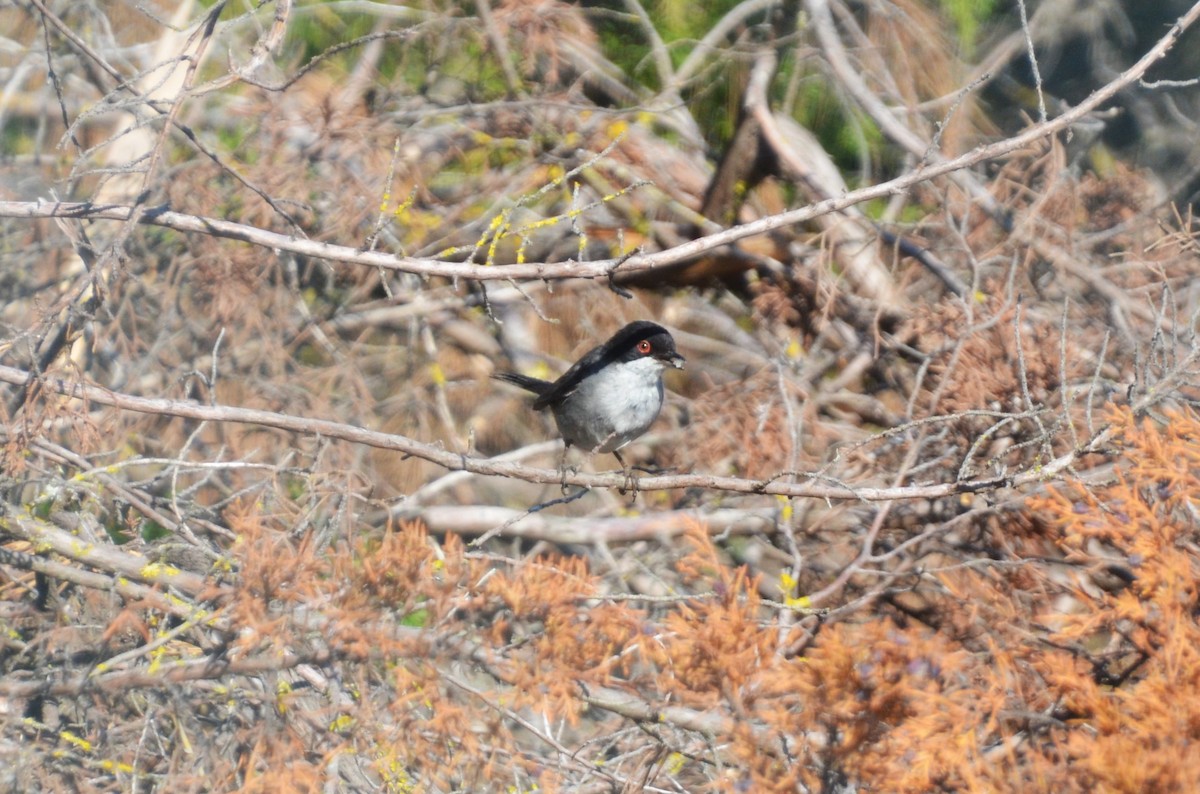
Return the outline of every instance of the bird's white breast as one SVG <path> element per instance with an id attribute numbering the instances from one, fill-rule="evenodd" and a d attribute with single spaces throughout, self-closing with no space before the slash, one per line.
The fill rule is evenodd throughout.
<path id="1" fill-rule="evenodd" d="M 570 395 L 554 408 L 556 420 L 564 439 L 571 445 L 593 452 L 611 452 L 622 447 L 645 432 L 656 419 L 663 404 L 662 363 L 656 359 L 648 357 L 611 365 L 584 379 Z"/>

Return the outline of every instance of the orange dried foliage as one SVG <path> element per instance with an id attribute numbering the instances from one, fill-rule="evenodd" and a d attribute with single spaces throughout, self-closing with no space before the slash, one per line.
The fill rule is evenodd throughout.
<path id="1" fill-rule="evenodd" d="M 322 778 L 320 765 L 305 757 L 303 744 L 296 737 L 260 736 L 254 743 L 252 750 L 243 758 L 241 766 L 241 784 L 238 790 L 243 794 L 282 794 L 286 792 L 313 791 L 319 789 Z"/>
<path id="2" fill-rule="evenodd" d="M 1020 361 L 1024 360 L 1026 382 L 1032 399 L 1039 404 L 1055 398 L 1060 383 L 1061 331 L 1052 321 L 1023 315 L 1019 340 L 1013 320 L 1018 307 L 1005 302 L 1003 284 L 993 282 L 984 286 L 983 294 L 988 295 L 987 307 L 977 314 L 973 325 L 960 305 L 923 306 L 914 313 L 913 333 L 929 349 L 939 350 L 930 367 L 934 387 L 942 388 L 943 396 L 936 410 L 950 412 L 970 410 L 990 405 L 997 395 L 1021 395 L 1022 391 Z M 1066 359 L 1069 364 L 1068 377 L 1080 376 L 1080 356 L 1074 352 L 1069 339 Z M 1018 405 L 1002 405 L 996 407 L 1008 409 Z"/>
<path id="3" fill-rule="evenodd" d="M 601 604 L 585 607 L 586 599 L 599 594 L 599 580 L 587 572 L 585 561 L 579 558 L 551 556 L 522 564 L 509 571 L 496 571 L 487 580 L 485 592 L 500 599 L 511 613 L 509 619 L 492 626 L 492 647 L 503 645 L 502 638 L 528 644 L 531 654 L 530 663 L 511 665 L 509 682 L 514 686 L 513 703 L 574 722 L 582 706 L 579 700 L 580 686 L 607 686 L 613 673 L 624 668 L 621 652 L 637 634 L 639 625 L 632 612 L 621 604 Z"/>
<path id="4" fill-rule="evenodd" d="M 1030 555 L 1006 567 L 962 566 L 938 575 L 941 593 L 925 593 L 941 628 L 877 617 L 825 627 L 800 659 L 741 656 L 732 666 L 744 691 L 753 691 L 745 716 L 728 737 L 744 784 L 761 791 L 818 790 L 842 779 L 866 789 L 898 792 L 953 791 L 1188 791 L 1200 772 L 1200 644 L 1200 591 L 1200 520 L 1193 506 L 1200 498 L 1200 419 L 1189 413 L 1173 414 L 1164 426 L 1135 421 L 1126 413 L 1113 418 L 1120 428 L 1123 464 L 1116 482 L 1100 490 L 1055 490 L 1030 504 L 1044 519 L 1040 548 L 1033 527 L 1021 522 L 1019 545 Z M 1070 561 L 1125 561 L 1137 578 L 1126 589 L 1099 588 L 1087 576 L 1088 566 L 1054 562 L 1055 547 Z M 763 749 L 786 745 L 788 762 Z M 711 620 L 711 610 L 691 610 L 697 620 Z M 671 619 L 687 624 L 689 613 L 680 609 Z M 751 723 L 769 726 L 767 735 L 749 728 Z M 709 706 L 723 702 L 709 693 Z"/>
<path id="5" fill-rule="evenodd" d="M 995 566 L 971 552 L 920 578 L 921 619 L 883 605 L 818 624 L 761 601 L 758 581 L 743 568 L 731 569 L 700 524 L 687 535 L 673 563 L 679 601 L 606 601 L 604 581 L 575 556 L 507 560 L 469 554 L 457 538 L 432 539 L 418 523 L 322 549 L 273 530 L 248 507 L 228 520 L 239 532 L 237 588 L 227 612 L 239 629 L 230 658 L 325 648 L 330 690 L 313 692 L 280 670 L 281 688 L 234 770 L 220 771 L 246 790 L 270 790 L 272 775 L 303 755 L 313 765 L 295 768 L 286 784 L 308 789 L 323 779 L 329 759 L 346 752 L 371 760 L 373 774 L 398 790 L 416 782 L 430 790 L 493 790 L 518 783 L 552 791 L 571 769 L 548 766 L 544 730 L 617 780 L 690 790 L 780 792 L 848 785 L 879 791 L 1181 791 L 1200 775 L 1200 652 L 1196 500 L 1200 498 L 1200 419 L 1182 412 L 1161 427 L 1115 414 L 1121 460 L 1114 483 L 1103 488 L 1052 489 L 1025 513 L 996 525 Z M 665 715 L 649 733 L 634 717 L 587 702 L 603 690 L 602 701 L 625 695 Z M 1129 586 L 1103 589 L 1087 578 L 1096 561 L 1129 566 L 1136 577 Z M 691 709 L 697 723 L 673 722 L 669 709 Z M 788 652 L 809 632 L 798 656 Z"/>
<path id="6" fill-rule="evenodd" d="M 947 738 L 970 727 L 974 697 L 959 686 L 964 654 L 930 632 L 902 629 L 886 619 L 859 625 L 838 624 L 822 634 L 819 644 L 805 657 L 778 661 L 761 678 L 763 700 L 757 712 L 766 723 L 809 759 L 781 776 L 778 765 L 757 763 L 762 742 L 738 743 L 737 754 L 751 767 L 756 787 L 769 791 L 786 790 L 795 780 L 809 788 L 820 787 L 826 769 L 834 768 L 856 780 L 885 786 L 888 791 L 927 791 L 938 786 L 962 783 L 961 759 L 945 752 Z"/>
<path id="7" fill-rule="evenodd" d="M 393 698 L 388 708 L 390 719 L 364 723 L 364 734 L 370 746 L 377 748 L 375 757 L 385 757 L 407 769 L 414 778 L 448 788 L 464 784 L 471 787 L 483 784 L 496 771 L 490 768 L 499 753 L 502 764 L 507 749 L 513 746 L 513 738 L 510 729 L 496 712 L 477 700 L 462 700 L 446 685 L 443 671 L 432 661 L 409 659 L 391 669 Z"/>
<path id="8" fill-rule="evenodd" d="M 1128 564 L 1137 577 L 1126 590 L 1116 594 L 1081 588 L 1076 594 L 1082 609 L 1064 617 L 1057 637 L 1084 644 L 1122 643 L 1108 673 L 1119 677 L 1116 686 L 1099 686 L 1080 666 L 1048 672 L 1047 679 L 1058 691 L 1079 729 L 1070 731 L 1062 749 L 1064 758 L 1095 791 L 1186 791 L 1200 778 L 1200 755 L 1194 751 L 1200 739 L 1200 599 L 1196 582 L 1200 574 L 1200 520 L 1195 507 L 1200 498 L 1200 420 L 1192 411 L 1170 412 L 1164 424 L 1136 420 L 1126 409 L 1112 415 L 1127 453 L 1128 465 L 1119 469 L 1114 483 L 1100 491 L 1054 489 L 1032 506 L 1045 511 L 1061 534 L 1063 548 L 1083 554 L 1098 544 Z"/>
<path id="9" fill-rule="evenodd" d="M 789 430 L 788 408 L 781 390 L 777 373 L 771 370 L 764 370 L 748 378 L 706 391 L 693 401 L 690 423 L 698 445 L 687 452 L 697 460 L 702 460 L 710 470 L 735 472 L 743 477 L 768 477 L 782 469 L 798 454 L 801 460 L 815 463 L 820 457 L 811 450 L 824 450 L 832 440 L 807 417 L 803 437 Z M 799 394 L 789 397 L 799 403 Z"/>
<path id="10" fill-rule="evenodd" d="M 674 565 L 675 569 L 683 578 L 684 582 L 695 587 L 706 587 L 718 592 L 727 585 L 730 573 L 722 561 L 713 542 L 708 536 L 707 529 L 703 524 L 697 522 L 688 528 L 683 536 L 686 552 Z"/>
<path id="11" fill-rule="evenodd" d="M 777 634 L 763 628 L 759 615 L 759 601 L 755 583 L 750 580 L 744 568 L 735 570 L 721 569 L 723 586 L 717 598 L 693 603 L 682 603 L 666 617 L 661 632 L 644 639 L 641 646 L 644 656 L 659 667 L 656 690 L 659 694 L 699 708 L 710 708 L 722 699 L 739 708 L 752 696 L 751 685 L 766 661 L 774 656 Z"/>
<path id="12" fill-rule="evenodd" d="M 269 528 L 264 520 L 253 513 L 250 507 L 231 509 L 228 519 L 230 527 L 238 534 L 232 552 L 238 562 L 237 595 L 230 601 L 236 623 L 250 630 L 241 633 L 238 644 L 248 649 L 263 641 L 283 634 L 282 627 L 284 620 L 273 606 L 277 602 L 304 602 L 308 594 L 306 590 L 321 578 L 323 564 L 310 540 L 294 541 L 286 535 Z"/>

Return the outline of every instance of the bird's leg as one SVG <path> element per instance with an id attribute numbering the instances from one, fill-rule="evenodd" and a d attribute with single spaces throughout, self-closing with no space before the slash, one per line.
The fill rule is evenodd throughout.
<path id="1" fill-rule="evenodd" d="M 561 492 L 565 495 L 568 490 L 568 484 L 566 480 L 567 470 L 567 455 L 569 447 L 568 445 L 564 444 L 562 455 L 560 459 L 560 463 L 559 468 L 560 474 Z"/>
<path id="2" fill-rule="evenodd" d="M 636 500 L 637 492 L 637 479 L 618 452 L 615 449 L 612 453 L 621 465 L 624 477 L 624 485 L 619 489 L 619 493 L 623 495 L 632 490 L 631 501 Z"/>

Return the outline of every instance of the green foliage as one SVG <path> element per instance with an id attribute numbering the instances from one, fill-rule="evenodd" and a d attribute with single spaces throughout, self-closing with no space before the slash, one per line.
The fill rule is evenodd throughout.
<path id="1" fill-rule="evenodd" d="M 37 131 L 36 119 L 7 116 L 0 134 L 0 156 L 9 157 L 33 153 L 35 142 L 33 137 Z"/>
<path id="2" fill-rule="evenodd" d="M 255 143 L 253 136 L 254 126 L 247 124 L 239 124 L 235 125 L 225 125 L 217 129 L 217 139 L 222 150 L 228 153 L 235 153 L 247 162 L 252 163 L 256 162 L 260 154 L 259 147 L 254 145 L 246 145 Z"/>
<path id="3" fill-rule="evenodd" d="M 990 19 L 995 8 L 995 0 L 938 0 L 942 10 L 953 22 L 961 51 L 964 57 L 971 57 L 974 53 L 977 36 L 982 25 Z"/>
<path id="4" fill-rule="evenodd" d="M 885 141 L 877 126 L 865 114 L 850 115 L 824 77 L 814 73 L 805 75 L 798 81 L 792 80 L 793 72 L 808 69 L 789 52 L 784 58 L 773 86 L 777 100 L 786 99 L 779 94 L 791 83 L 796 82 L 800 96 L 792 98 L 796 121 L 813 131 L 843 170 L 856 171 L 864 159 L 881 159 Z M 746 64 L 717 52 L 703 73 L 703 79 L 684 88 L 683 94 L 706 139 L 718 150 L 732 138 L 740 112 L 743 84 L 747 76 Z M 647 7 L 651 19 L 669 51 L 673 65 L 678 66 L 692 52 L 695 42 L 737 3 L 731 0 L 697 6 L 683 0 L 662 0 Z M 631 22 L 604 18 L 598 21 L 597 29 L 606 54 L 627 73 L 651 88 L 658 88 L 658 75 L 650 60 L 650 45 L 637 25 Z"/>
<path id="5" fill-rule="evenodd" d="M 147 519 L 141 522 L 140 531 L 143 540 L 147 542 L 151 542 L 165 538 L 173 534 L 172 530 L 151 519 Z"/>
<path id="6" fill-rule="evenodd" d="M 655 84 L 653 70 L 645 68 L 646 58 L 650 52 L 650 45 L 643 38 L 637 37 L 632 29 L 618 22 L 606 19 L 597 23 L 597 31 L 602 48 L 606 56 L 621 67 L 625 74 L 634 75 L 651 85 Z"/>
<path id="7" fill-rule="evenodd" d="M 671 50 L 673 60 L 677 66 L 687 55 L 695 41 L 703 37 L 722 17 L 739 4 L 740 0 L 715 0 L 711 2 L 697 3 L 692 0 L 656 0 L 646 6 L 659 34 Z M 671 47 L 672 42 L 688 45 Z"/>
<path id="8" fill-rule="evenodd" d="M 899 216 L 895 219 L 898 223 L 906 225 L 917 223 L 930 214 L 928 208 L 916 203 L 906 203 L 901 209 Z M 879 198 L 864 203 L 860 205 L 865 215 L 876 220 L 880 219 L 890 203 L 886 198 Z"/>
<path id="9" fill-rule="evenodd" d="M 740 95 L 739 83 L 745 67 L 718 53 L 705 71 L 703 80 L 697 85 L 685 87 L 683 94 L 708 141 L 718 146 L 731 137 L 738 114 Z M 652 22 L 668 50 L 672 64 L 677 67 L 687 58 L 700 38 L 738 2 L 730 0 L 700 4 L 686 0 L 661 0 L 646 6 Z M 640 27 L 635 22 L 604 17 L 597 20 L 596 28 L 605 54 L 627 74 L 652 89 L 660 88 L 658 72 L 653 68 L 650 45 Z"/>
<path id="10" fill-rule="evenodd" d="M 428 625 L 430 614 L 428 610 L 424 608 L 419 608 L 404 615 L 400 620 L 400 625 L 408 627 L 418 628 L 422 628 Z"/>
<path id="11" fill-rule="evenodd" d="M 843 171 L 850 172 L 857 171 L 864 156 L 879 159 L 886 142 L 877 125 L 868 117 L 859 113 L 850 114 L 823 77 L 812 75 L 801 80 L 794 104 L 795 120 L 813 133 Z M 785 82 L 781 76 L 779 83 Z"/>
<path id="12" fill-rule="evenodd" d="M 297 500 L 302 499 L 308 490 L 308 484 L 303 478 L 290 476 L 283 479 L 288 499 Z"/>
<path id="13" fill-rule="evenodd" d="M 51 497 L 47 497 L 37 501 L 32 507 L 31 514 L 40 519 L 45 519 L 49 517 L 55 505 L 55 499 Z"/>
<path id="14" fill-rule="evenodd" d="M 386 46 L 374 66 L 381 83 L 390 84 L 397 78 L 411 90 L 441 92 L 444 105 L 466 100 L 483 101 L 505 97 L 507 90 L 502 71 L 480 31 L 468 25 L 451 25 L 439 28 L 431 35 L 412 35 Z M 324 3 L 316 3 L 306 7 L 306 13 L 297 15 L 287 32 L 284 48 L 302 64 L 324 54 L 332 47 L 344 47 L 348 42 L 379 33 L 379 20 L 374 14 L 346 12 Z M 357 62 L 361 47 L 347 47 L 325 61 L 348 74 Z"/>
<path id="15" fill-rule="evenodd" d="M 346 13 L 324 3 L 317 3 L 306 7 L 306 13 L 298 15 L 288 27 L 284 46 L 286 51 L 297 55 L 302 62 L 306 62 L 331 47 L 371 33 L 378 22 L 374 16 L 364 14 Z M 350 51 L 341 55 L 345 62 L 354 58 L 354 52 Z"/>

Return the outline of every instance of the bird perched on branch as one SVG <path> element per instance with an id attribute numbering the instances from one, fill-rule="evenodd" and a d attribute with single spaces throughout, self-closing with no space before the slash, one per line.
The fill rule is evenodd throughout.
<path id="1" fill-rule="evenodd" d="M 635 321 L 620 329 L 605 343 L 589 351 L 554 382 L 510 372 L 497 373 L 493 377 L 520 387 L 537 395 L 532 406 L 537 410 L 551 409 L 567 449 L 573 445 L 589 452 L 612 453 L 621 464 L 628 485 L 631 481 L 630 472 L 618 450 L 645 433 L 658 416 L 664 400 L 662 373 L 667 366 L 682 370 L 686 359 L 676 351 L 674 339 L 664 327 L 650 321 Z M 565 491 L 565 449 L 563 474 Z"/>

